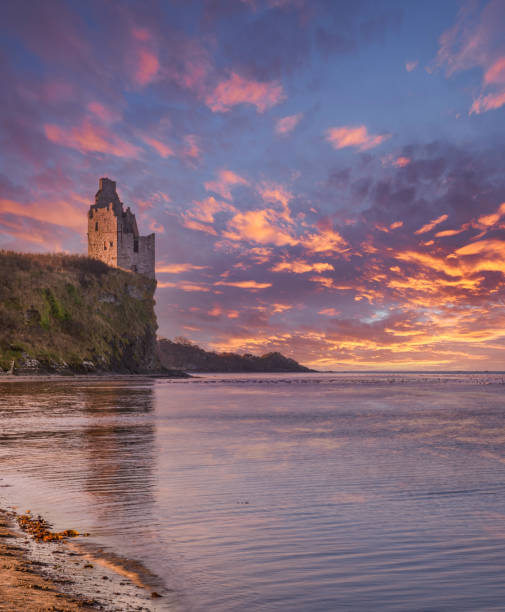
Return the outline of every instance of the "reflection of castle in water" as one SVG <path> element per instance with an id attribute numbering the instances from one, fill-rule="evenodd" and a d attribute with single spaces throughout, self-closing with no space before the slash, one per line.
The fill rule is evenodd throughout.
<path id="1" fill-rule="evenodd" d="M 152 505 L 153 499 L 152 490 L 154 483 L 153 467 L 155 462 L 154 451 L 155 427 L 152 419 L 153 405 L 153 387 L 145 385 L 133 387 L 120 382 L 111 382 L 107 385 L 85 386 L 81 389 L 82 413 L 87 419 L 88 423 L 82 430 L 84 451 L 87 455 L 86 467 L 88 474 L 83 488 L 96 499 L 96 511 L 98 516 L 111 512 L 121 514 L 120 521 L 129 523 L 139 511 L 144 515 Z"/>

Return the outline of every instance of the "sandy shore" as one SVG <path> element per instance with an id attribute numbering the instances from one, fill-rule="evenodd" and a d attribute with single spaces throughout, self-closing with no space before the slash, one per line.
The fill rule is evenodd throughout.
<path id="1" fill-rule="evenodd" d="M 93 557 L 80 548 L 78 542 L 36 542 L 19 528 L 16 522 L 16 512 L 0 509 L 0 610 L 14 612 L 36 612 L 89 610 L 120 611 L 140 611 L 151 612 L 176 609 L 173 592 L 160 588 L 159 593 L 140 581 L 134 573 L 125 571 L 110 561 Z"/>

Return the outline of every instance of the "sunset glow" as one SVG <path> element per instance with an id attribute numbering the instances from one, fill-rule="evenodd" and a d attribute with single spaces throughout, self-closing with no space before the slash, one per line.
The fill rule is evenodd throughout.
<path id="1" fill-rule="evenodd" d="M 140 225 L 157 233 L 157 313 L 161 337 L 184 335 L 208 349 L 258 353 L 277 351 L 317 369 L 505 369 L 505 3 L 499 1 L 420 3 L 414 11 L 401 1 L 350 3 L 270 0 L 144 4 L 91 1 L 79 4 L 50 0 L 30 3 L 28 19 L 24 3 L 7 2 L 3 7 L 0 72 L 5 87 L 1 107 L 0 248 L 33 252 L 58 250 L 87 253 L 86 214 L 101 176 L 117 181 L 119 197 L 136 212 Z"/>

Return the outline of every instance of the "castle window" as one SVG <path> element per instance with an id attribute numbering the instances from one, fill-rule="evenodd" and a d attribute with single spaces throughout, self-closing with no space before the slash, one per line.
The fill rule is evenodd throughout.
<path id="1" fill-rule="evenodd" d="M 96 222 L 95 225 L 95 231 L 98 231 L 98 222 Z"/>
<path id="2" fill-rule="evenodd" d="M 113 241 L 110 241 L 110 247 L 113 247 Z"/>
<path id="3" fill-rule="evenodd" d="M 134 242 L 133 249 L 135 253 L 138 253 L 139 248 L 138 239 L 134 239 Z"/>
<path id="4" fill-rule="evenodd" d="M 106 242 L 104 242 L 104 250 L 107 250 Z"/>

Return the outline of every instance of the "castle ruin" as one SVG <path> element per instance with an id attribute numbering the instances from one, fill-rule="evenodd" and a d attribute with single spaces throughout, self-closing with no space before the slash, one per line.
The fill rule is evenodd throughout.
<path id="1" fill-rule="evenodd" d="M 117 267 L 144 275 L 149 278 L 155 279 L 155 233 L 140 237 L 135 216 L 128 207 L 125 211 L 116 191 L 116 182 L 102 177 L 99 181 L 99 189 L 95 196 L 95 204 L 91 205 L 88 215 L 88 256 L 100 260 L 113 267 Z"/>

